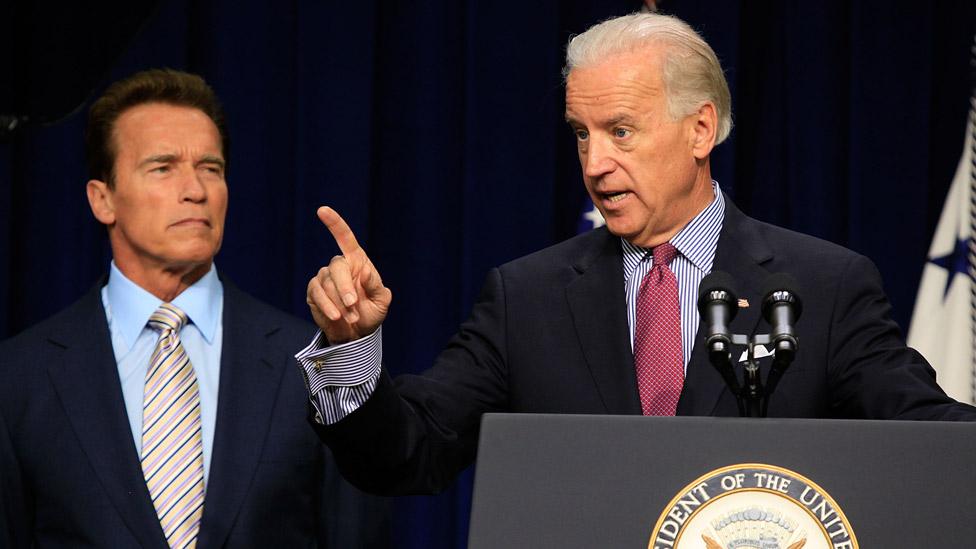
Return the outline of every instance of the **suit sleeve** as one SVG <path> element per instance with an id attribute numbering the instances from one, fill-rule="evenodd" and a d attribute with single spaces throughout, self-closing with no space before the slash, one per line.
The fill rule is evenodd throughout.
<path id="1" fill-rule="evenodd" d="M 471 314 L 436 360 L 434 366 L 421 375 L 402 375 L 394 382 L 384 369 L 373 393 L 365 404 L 334 425 L 324 426 L 312 422 L 321 439 L 332 449 L 343 475 L 359 487 L 369 492 L 391 495 L 439 492 L 451 484 L 459 472 L 471 463 L 475 457 L 481 414 L 507 409 L 507 374 L 505 357 L 506 317 L 504 281 L 499 269 L 492 269 Z"/>
<path id="2" fill-rule="evenodd" d="M 322 489 L 320 497 L 323 504 L 319 505 L 320 515 L 317 522 L 319 547 L 326 548 L 341 548 L 386 549 L 391 547 L 391 517 L 392 499 L 366 494 L 351 485 L 342 477 L 330 455 L 326 451 L 327 457 L 324 461 Z"/>
<path id="3" fill-rule="evenodd" d="M 883 291 L 881 275 L 871 261 L 857 254 L 847 264 L 840 274 L 831 323 L 829 340 L 830 356 L 829 381 L 831 388 L 831 405 L 836 416 L 875 419 L 947 420 L 976 420 L 976 408 L 953 401 L 937 384 L 934 370 L 917 351 L 906 346 L 899 327 L 890 317 L 891 306 Z"/>

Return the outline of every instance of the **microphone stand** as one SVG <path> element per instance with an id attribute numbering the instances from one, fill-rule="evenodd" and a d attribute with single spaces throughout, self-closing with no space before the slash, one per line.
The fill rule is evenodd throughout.
<path id="1" fill-rule="evenodd" d="M 769 399 L 785 371 L 790 365 L 795 357 L 796 351 L 798 344 L 795 337 L 791 338 L 786 338 L 775 341 L 774 358 L 767 379 L 766 392 L 762 404 L 761 417 L 766 417 L 768 409 Z"/>
<path id="2" fill-rule="evenodd" d="M 716 341 L 710 346 L 709 357 L 711 363 L 720 373 L 735 397 L 740 417 L 767 417 L 769 400 L 783 374 L 795 356 L 795 345 L 778 340 L 772 367 L 765 384 L 761 378 L 759 365 L 755 357 L 755 345 L 769 345 L 772 341 L 770 334 L 758 334 L 752 337 L 735 333 L 731 337 L 731 343 L 738 345 L 745 345 L 747 354 L 743 370 L 743 378 L 741 383 L 736 375 L 731 358 L 731 351 L 724 341 Z"/>
<path id="3" fill-rule="evenodd" d="M 731 343 L 734 342 L 723 335 L 708 342 L 709 352 L 709 359 L 712 364 L 719 372 L 725 381 L 729 389 L 735 397 L 737 404 L 740 417 L 747 417 L 745 402 L 743 399 L 742 390 L 737 377 L 735 373 L 730 359 L 731 355 Z M 732 336 L 733 339 L 738 336 Z"/>

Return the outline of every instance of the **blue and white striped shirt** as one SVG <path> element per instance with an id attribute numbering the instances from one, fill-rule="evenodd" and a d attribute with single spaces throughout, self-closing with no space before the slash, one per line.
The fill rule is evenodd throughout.
<path id="1" fill-rule="evenodd" d="M 374 333 L 357 340 L 334 346 L 324 346 L 328 343 L 323 333 L 319 331 L 308 346 L 295 356 L 302 368 L 312 404 L 316 412 L 315 420 L 321 424 L 330 425 L 337 422 L 363 405 L 375 389 L 381 372 L 382 356 L 382 325 Z"/>
<path id="2" fill-rule="evenodd" d="M 669 241 L 678 251 L 670 266 L 677 279 L 680 308 L 683 360 L 686 371 L 694 344 L 700 318 L 697 306 L 698 288 L 702 279 L 711 271 L 720 232 L 723 224 L 725 208 L 724 198 L 717 183 L 713 182 L 714 200 L 673 237 Z M 653 266 L 653 257 L 650 249 L 638 247 L 621 238 L 623 257 L 625 293 L 627 304 L 627 316 L 632 350 L 635 330 L 637 298 L 642 280 Z"/>
<path id="3" fill-rule="evenodd" d="M 330 347 L 320 331 L 307 347 L 295 355 L 302 367 L 312 404 L 316 411 L 315 420 L 322 424 L 334 424 L 363 405 L 375 389 L 381 372 L 382 354 L 381 326 L 376 332 L 358 340 Z M 693 348 L 699 321 L 699 315 L 696 304 L 698 287 L 702 278 L 711 271 L 725 210 L 724 198 L 717 183 L 713 181 L 714 200 L 670 240 L 678 252 L 670 267 L 677 277 L 680 306 L 683 360 L 686 368 Z M 636 313 L 637 295 L 641 281 L 654 264 L 650 250 L 634 246 L 622 238 L 624 278 L 628 322 L 632 348 Z"/>

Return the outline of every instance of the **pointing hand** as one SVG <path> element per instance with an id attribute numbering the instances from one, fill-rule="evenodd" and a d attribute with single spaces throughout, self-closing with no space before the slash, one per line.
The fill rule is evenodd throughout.
<path id="1" fill-rule="evenodd" d="M 387 315 L 392 298 L 392 292 L 383 285 L 380 275 L 360 245 L 348 225 L 336 211 L 328 207 L 320 207 L 316 214 L 329 231 L 343 254 L 333 257 L 328 266 L 322 267 L 310 281 L 307 288 L 307 300 L 314 320 L 331 344 L 345 343 L 368 335 L 377 329 Z"/>

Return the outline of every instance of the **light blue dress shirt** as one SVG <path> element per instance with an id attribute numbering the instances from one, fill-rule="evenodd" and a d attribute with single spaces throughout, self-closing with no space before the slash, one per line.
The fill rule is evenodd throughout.
<path id="1" fill-rule="evenodd" d="M 148 319 L 163 302 L 127 278 L 112 261 L 108 282 L 101 292 L 120 378 L 127 413 L 136 449 L 141 456 L 143 413 L 143 395 L 146 376 L 151 356 L 158 339 L 158 333 L 147 326 Z M 208 273 L 170 302 L 187 314 L 189 321 L 180 331 L 180 339 L 194 369 L 200 391 L 201 431 L 203 445 L 204 481 L 208 481 L 217 408 L 222 337 L 223 288 L 213 265 Z"/>

